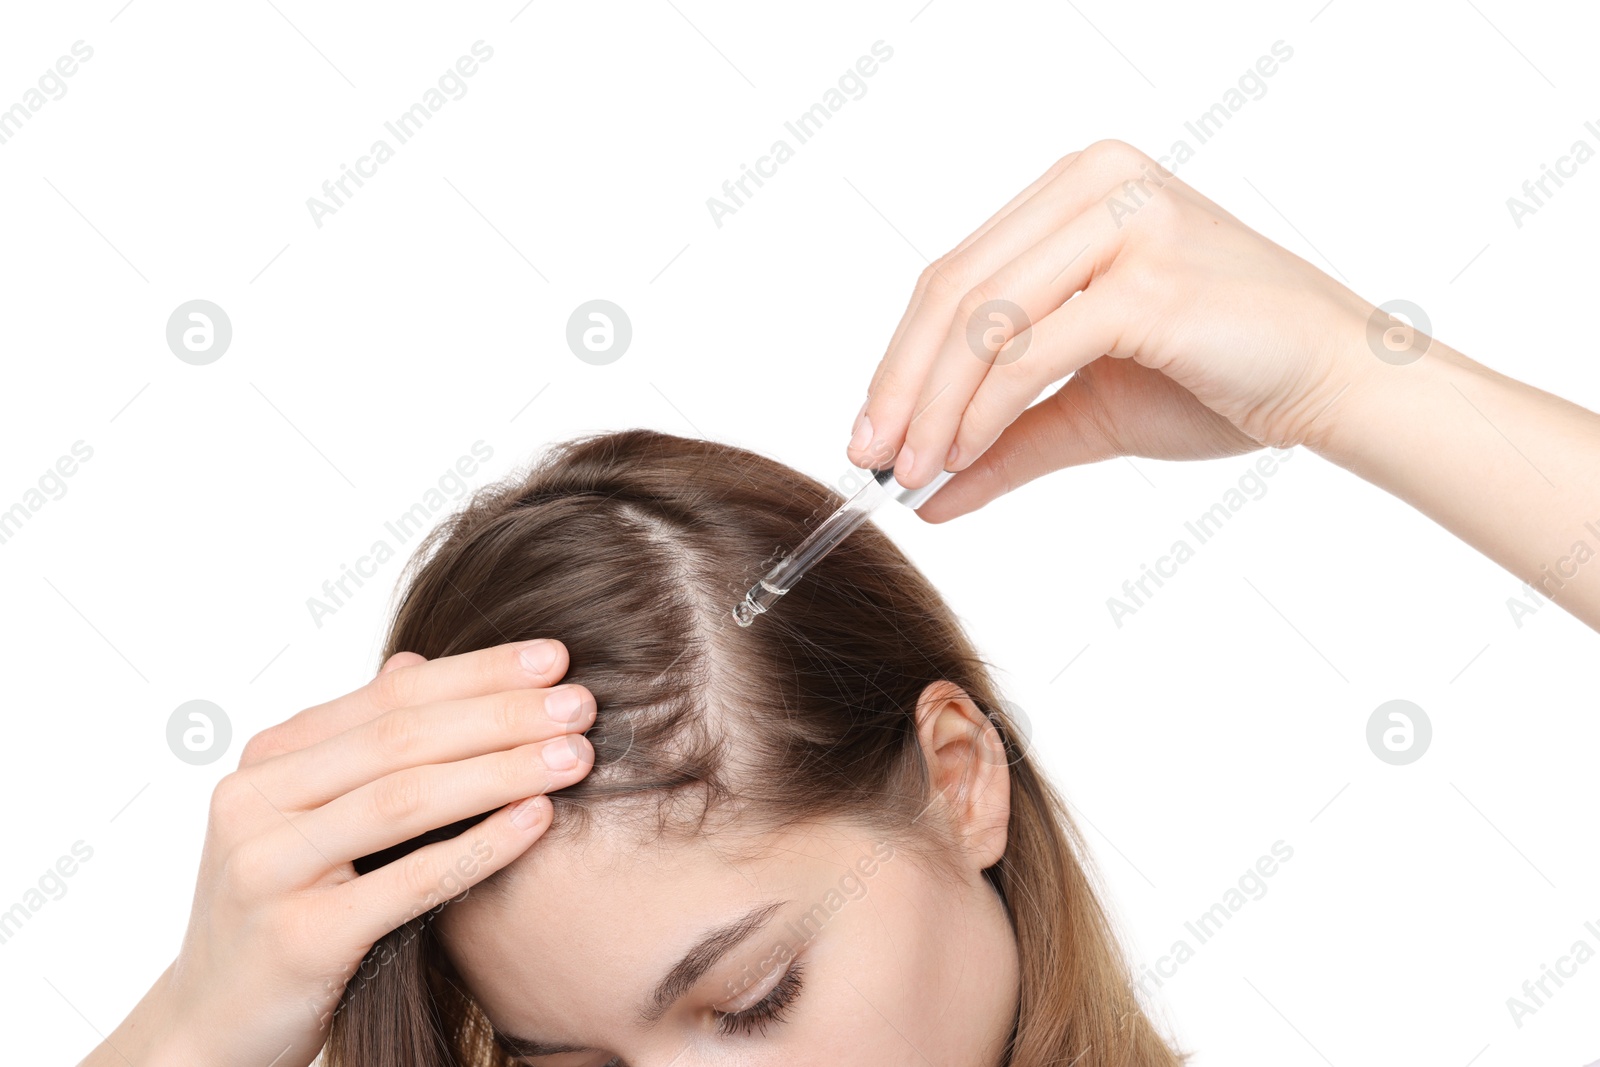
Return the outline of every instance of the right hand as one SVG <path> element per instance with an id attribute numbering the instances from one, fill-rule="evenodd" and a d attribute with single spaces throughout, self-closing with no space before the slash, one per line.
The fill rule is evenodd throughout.
<path id="1" fill-rule="evenodd" d="M 925 270 L 872 382 L 848 452 L 858 466 L 884 467 L 892 457 L 897 480 L 908 487 L 924 486 L 941 468 L 962 472 L 917 512 L 935 523 L 959 515 L 1051 470 L 1125 454 L 1175 460 L 1213 458 L 1270 446 L 1314 445 L 1313 424 L 1353 380 L 1381 365 L 1366 346 L 1373 306 L 1304 260 L 1257 233 L 1142 153 L 1118 141 L 1102 141 L 1064 158 L 958 246 Z M 1038 405 L 1028 406 L 1046 386 L 1070 375 L 1065 385 Z"/>
<path id="2" fill-rule="evenodd" d="M 373 681 L 346 696 L 306 710 L 250 739 L 237 770 L 220 781 L 214 792 L 190 922 L 179 955 L 158 984 L 155 1030 L 166 1035 L 160 1062 L 230 1067 L 306 1067 L 320 1051 L 339 996 L 372 945 L 388 932 L 464 891 L 521 855 L 549 827 L 552 808 L 544 793 L 576 783 L 592 768 L 593 750 L 582 734 L 595 720 L 595 698 L 580 685 L 553 687 L 570 665 L 560 642 L 531 640 L 432 660 L 405 651 L 390 658 Z M 501 805 L 507 805 L 470 829 L 358 876 L 351 861 Z M 574 721 L 561 721 L 547 712 L 561 692 L 582 698 Z M 564 753 L 573 766 L 554 770 L 542 756 Z M 524 663 L 522 652 L 548 652 L 548 663 Z"/>

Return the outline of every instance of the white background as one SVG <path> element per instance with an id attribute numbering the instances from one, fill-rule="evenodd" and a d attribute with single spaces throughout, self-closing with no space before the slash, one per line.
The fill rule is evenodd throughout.
<path id="1" fill-rule="evenodd" d="M 1440 338 L 1493 367 L 1592 408 L 1600 406 L 1593 323 L 1600 161 L 1590 163 L 1519 229 L 1505 202 L 1600 119 L 1592 50 L 1600 20 L 1582 5 L 1346 0 L 1215 5 L 976 2 L 768 5 L 656 0 L 611 4 L 340 5 L 100 0 L 90 4 L 7 6 L 0 18 L 0 108 L 12 105 L 79 39 L 95 54 L 0 150 L 6 367 L 0 509 L 14 505 L 80 439 L 94 454 L 0 551 L 7 683 L 0 910 L 15 904 L 80 839 L 92 856 L 0 951 L 8 1062 L 74 1062 L 117 1022 L 174 954 L 186 919 L 210 790 L 250 734 L 370 677 L 398 558 L 318 627 L 306 605 L 480 439 L 494 450 L 475 485 L 504 473 L 556 438 L 639 425 L 747 445 L 837 484 L 850 422 L 918 273 L 1064 153 L 1109 136 L 1160 154 L 1181 137 L 1197 150 L 1180 175 L 1245 221 L 1373 299 L 1416 301 Z M 1588 964 L 1519 1029 L 1505 1003 L 1600 921 L 1600 866 L 1593 848 L 1596 636 L 1552 605 L 1516 621 L 1506 605 L 1521 583 L 1400 503 L 1302 450 L 1137 614 L 1115 626 L 1105 603 L 1239 479 L 1250 458 L 1184 465 L 1122 459 L 1045 478 L 963 520 L 935 528 L 902 511 L 881 520 L 939 586 L 995 664 L 1082 821 L 1135 960 L 1152 964 L 1279 839 L 1295 851 L 1255 899 L 1158 990 L 1158 1009 L 1199 1064 L 1573 1065 L 1600 1059 L 1600 959 Z M 481 38 L 495 53 L 440 112 L 319 229 L 305 204 Z M 720 229 L 705 205 L 881 39 L 894 57 Z M 1380 763 L 1364 741 L 1368 715 L 1393 697 L 1418 702 L 1434 723 L 1432 749 L 1409 767 Z M 198 697 L 223 706 L 235 730 L 229 755 L 200 768 L 176 760 L 164 738 L 172 709 Z M 176 360 L 163 335 L 173 308 L 199 297 L 223 306 L 235 330 L 230 350 L 209 367 Z M 566 349 L 568 314 L 596 296 L 626 308 L 635 337 L 616 364 L 589 366 Z M 1212 141 L 1200 146 L 1182 125 L 1211 106 L 1279 39 L 1294 53 Z"/>

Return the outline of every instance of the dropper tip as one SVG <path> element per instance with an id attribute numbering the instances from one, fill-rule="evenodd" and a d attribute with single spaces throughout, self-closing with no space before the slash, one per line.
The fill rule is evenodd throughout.
<path id="1" fill-rule="evenodd" d="M 746 592 L 744 598 L 733 608 L 732 615 L 741 627 L 748 627 L 757 615 L 765 612 L 787 592 L 787 588 L 779 588 L 766 578 L 764 578 Z"/>

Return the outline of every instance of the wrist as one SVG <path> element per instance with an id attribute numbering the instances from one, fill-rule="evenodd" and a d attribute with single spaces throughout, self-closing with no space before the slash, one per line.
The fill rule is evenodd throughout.
<path id="1" fill-rule="evenodd" d="M 1429 422 L 1442 400 L 1459 400 L 1460 383 L 1474 377 L 1494 377 L 1469 358 L 1425 334 L 1393 330 L 1389 345 L 1382 342 L 1383 333 L 1375 325 L 1342 352 L 1339 386 L 1309 426 L 1302 442 L 1313 453 L 1363 477 L 1396 460 L 1395 449 Z M 1397 335 L 1403 339 L 1399 347 L 1392 341 Z"/>

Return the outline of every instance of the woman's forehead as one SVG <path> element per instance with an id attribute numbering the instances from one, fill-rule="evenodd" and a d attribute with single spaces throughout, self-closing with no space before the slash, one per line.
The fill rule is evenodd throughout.
<path id="1" fill-rule="evenodd" d="M 759 855 L 723 855 L 711 837 L 688 842 L 639 845 L 627 835 L 598 834 L 533 848 L 513 862 L 521 867 L 500 892 L 474 900 L 474 891 L 445 908 L 439 918 L 439 935 L 449 959 L 493 1019 L 586 1015 L 595 1006 L 645 998 L 645 985 L 670 970 L 683 950 L 710 931 L 770 906 L 771 927 L 757 946 L 766 953 L 791 919 L 801 919 L 810 906 L 860 890 L 862 870 L 884 853 L 883 845 L 859 830 L 841 825 L 797 828 L 772 835 Z"/>
<path id="2" fill-rule="evenodd" d="M 594 824 L 581 835 L 537 842 L 482 886 L 476 886 L 441 912 L 441 933 L 468 937 L 507 918 L 533 912 L 560 918 L 574 929 L 604 922 L 611 930 L 635 917 L 646 921 L 658 908 L 680 906 L 690 893 L 731 904 L 851 869 L 872 851 L 873 837 L 865 831 L 843 821 L 805 824 L 767 833 L 709 834 L 689 839 L 642 834 L 632 829 Z"/>

